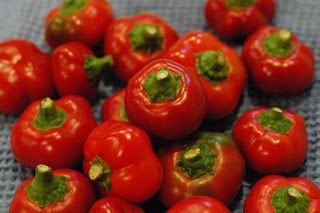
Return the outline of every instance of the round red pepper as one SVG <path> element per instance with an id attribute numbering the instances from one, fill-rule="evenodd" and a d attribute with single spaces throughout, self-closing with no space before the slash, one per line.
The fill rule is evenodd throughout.
<path id="1" fill-rule="evenodd" d="M 128 122 L 128 119 L 125 107 L 124 101 L 125 101 L 126 90 L 125 88 L 115 93 L 111 96 L 105 100 L 102 106 L 101 113 L 101 119 L 102 121 L 111 120 L 115 120 Z"/>
<path id="2" fill-rule="evenodd" d="M 191 67 L 191 69 L 194 73 L 198 74 L 198 78 L 202 85 L 206 94 L 208 108 L 207 109 L 207 119 L 220 119 L 225 117 L 233 111 L 237 105 L 242 92 L 246 85 L 247 75 L 245 68 L 237 52 L 207 32 L 203 31 L 193 31 L 186 34 L 177 41 L 168 51 L 164 56 L 164 58 L 170 59 L 187 67 Z"/>
<path id="3" fill-rule="evenodd" d="M 122 81 L 126 82 L 145 65 L 151 61 L 161 56 L 178 38 L 176 31 L 163 19 L 159 16 L 151 13 L 141 13 L 133 16 L 119 18 L 113 21 L 106 33 L 104 45 L 104 51 L 106 55 L 111 54 L 114 60 L 114 69 L 117 75 Z"/>
<path id="4" fill-rule="evenodd" d="M 266 93 L 277 94 L 294 94 L 302 91 L 310 86 L 314 76 L 315 60 L 311 49 L 305 44 L 298 40 L 298 38 L 286 29 L 279 29 L 272 26 L 265 26 L 258 29 L 246 42 L 243 48 L 242 57 L 248 68 L 251 74 L 256 86 Z"/>
<path id="5" fill-rule="evenodd" d="M 318 186 L 314 183 L 306 178 L 296 177 L 287 178 L 282 176 L 270 175 L 259 180 L 254 186 L 246 199 L 243 210 L 244 210 L 244 213 L 280 213 L 285 212 L 308 213 L 320 213 L 320 190 Z"/>
<path id="6" fill-rule="evenodd" d="M 249 166 L 254 170 L 262 174 L 270 174 L 287 173 L 298 169 L 303 163 L 305 159 L 307 150 L 307 136 L 306 129 L 303 118 L 298 114 L 294 112 L 275 108 L 270 109 L 258 107 L 245 112 L 237 121 L 233 130 L 233 138 L 237 143 Z"/>
<path id="7" fill-rule="evenodd" d="M 76 171 L 68 169 L 60 169 L 52 171 L 51 168 L 45 165 L 37 165 L 35 177 L 29 178 L 20 185 L 13 198 L 9 209 L 9 213 L 19 213 L 23 212 L 34 213 L 41 213 L 39 212 L 48 213 L 50 212 L 55 213 L 68 213 L 72 212 L 83 213 L 87 213 L 95 199 L 95 193 L 91 184 L 85 176 Z"/>
<path id="8" fill-rule="evenodd" d="M 57 90 L 60 96 L 75 95 L 79 95 L 85 98 L 89 101 L 91 101 L 95 98 L 97 94 L 97 90 L 96 86 L 102 73 L 104 68 L 112 63 L 112 56 L 106 56 L 102 58 L 98 58 L 94 57 L 93 52 L 85 46 L 80 43 L 76 42 L 68 42 L 58 47 L 54 52 L 52 56 L 52 66 L 54 81 Z"/>
<path id="9" fill-rule="evenodd" d="M 142 128 L 151 134 L 167 140 L 174 140 L 182 138 L 189 135 L 199 127 L 205 116 L 207 108 L 205 95 L 201 85 L 194 74 L 190 73 L 186 68 L 170 60 L 160 59 L 162 60 L 156 60 L 150 63 L 137 73 L 129 82 L 127 88 L 127 93 L 125 99 L 126 112 L 130 121 L 134 124 Z"/>
<path id="10" fill-rule="evenodd" d="M 141 202 L 148 199 L 157 192 L 160 187 L 162 180 L 162 171 L 161 164 L 159 160 L 152 149 L 151 142 L 147 134 L 142 130 L 128 123 L 119 121 L 110 120 L 101 124 L 91 132 L 84 147 L 84 155 L 85 157 L 83 167 L 84 171 L 89 177 L 93 181 L 99 186 L 100 193 L 106 195 L 115 196 L 129 202 Z"/>
<path id="11" fill-rule="evenodd" d="M 275 0 L 208 0 L 205 6 L 205 16 L 208 23 L 211 28 L 215 31 L 222 37 L 226 39 L 235 39 L 248 36 L 253 33 L 261 26 L 270 23 L 275 13 L 276 5 Z"/>
<path id="12" fill-rule="evenodd" d="M 41 101 L 37 101 L 33 103 L 25 110 L 12 129 L 11 138 L 11 148 L 16 160 L 25 166 L 34 168 L 39 164 L 45 164 L 53 168 L 74 168 L 81 164 L 83 156 L 83 146 L 91 130 L 95 128 L 97 124 L 90 106 L 86 100 L 77 96 L 66 96 L 54 102 L 49 98 L 46 98 Z"/>
<path id="13" fill-rule="evenodd" d="M 206 195 L 217 199 L 228 205 L 237 193 L 245 175 L 245 163 L 236 145 L 230 137 L 221 133 L 202 132 L 186 142 L 187 146 L 179 145 L 175 145 L 165 148 L 160 151 L 160 158 L 163 168 L 164 175 L 162 185 L 160 191 L 160 200 L 168 207 L 181 200 L 194 195 Z"/>
<path id="14" fill-rule="evenodd" d="M 85 45 L 90 47 L 95 45 L 102 40 L 106 29 L 113 20 L 113 13 L 112 8 L 110 4 L 107 0 L 63 0 L 63 3 L 60 7 L 52 9 L 48 14 L 45 20 L 45 35 L 46 41 L 51 48 L 54 48 L 66 42 L 71 41 L 77 41 Z"/>
<path id="15" fill-rule="evenodd" d="M 25 40 L 20 40 L 8 40 L 0 43 L 0 112 L 12 114 L 16 114 L 22 111 L 26 106 L 26 105 L 35 100 L 46 97 L 51 97 L 54 93 L 54 89 L 50 65 L 50 59 L 49 55 L 39 50 L 32 42 Z"/>
<path id="16" fill-rule="evenodd" d="M 130 204 L 125 201 L 118 198 L 109 196 L 110 197 L 105 197 L 95 202 L 93 206 L 91 208 L 89 213 L 144 213 L 144 210 L 138 206 Z"/>

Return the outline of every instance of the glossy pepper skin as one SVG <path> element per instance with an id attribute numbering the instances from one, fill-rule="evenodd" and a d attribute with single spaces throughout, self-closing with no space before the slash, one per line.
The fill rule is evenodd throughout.
<path id="1" fill-rule="evenodd" d="M 51 97 L 54 93 L 54 89 L 50 65 L 50 56 L 40 50 L 31 42 L 27 40 L 16 39 L 14 40 L 8 40 L 0 43 L 0 112 L 12 114 L 17 114 L 23 110 L 27 105 L 33 101 L 46 97 Z"/>
<path id="2" fill-rule="evenodd" d="M 305 159 L 307 150 L 307 136 L 306 129 L 303 118 L 298 114 L 294 112 L 277 108 L 270 109 L 259 107 L 246 111 L 236 122 L 232 134 L 234 139 L 237 143 L 248 165 L 254 170 L 262 174 L 272 174 L 287 173 L 298 169 L 303 163 Z"/>
<path id="3" fill-rule="evenodd" d="M 46 41 L 51 48 L 53 49 L 58 46 L 69 41 L 77 41 L 87 46 L 91 47 L 102 41 L 106 29 L 113 20 L 113 12 L 110 3 L 106 0 L 64 0 L 61 6 L 53 9 L 49 12 L 45 20 L 45 35 Z"/>
<path id="4" fill-rule="evenodd" d="M 311 49 L 288 30 L 276 28 L 272 26 L 265 26 L 260 28 L 251 36 L 247 40 L 243 48 L 242 57 L 248 68 L 256 86 L 266 93 L 271 94 L 294 94 L 304 90 L 310 86 L 314 77 L 315 61 L 314 56 Z"/>
<path id="5" fill-rule="evenodd" d="M 72 212 L 87 213 L 95 199 L 95 193 L 93 187 L 87 178 L 83 175 L 75 170 L 65 169 L 52 170 L 48 167 L 44 165 L 38 165 L 36 171 L 35 177 L 30 178 L 23 182 L 18 188 L 10 204 L 9 213 L 19 213 L 23 212 L 34 213 L 40 213 L 38 212 L 47 213 L 51 212 L 58 213 L 68 213 Z"/>
<path id="6" fill-rule="evenodd" d="M 111 120 L 116 120 L 121 121 L 128 122 L 128 119 L 126 111 L 124 102 L 125 102 L 126 89 L 125 88 L 118 91 L 111 96 L 106 99 L 103 104 L 101 110 L 101 119 L 102 121 Z"/>
<path id="7" fill-rule="evenodd" d="M 189 135 L 197 129 L 203 120 L 205 116 L 207 108 L 205 95 L 200 83 L 194 74 L 189 72 L 187 68 L 170 60 L 163 59 L 157 60 L 150 63 L 138 72 L 129 82 L 127 86 L 127 93 L 125 99 L 126 112 L 130 121 L 134 124 L 142 128 L 151 134 L 166 140 L 173 140 L 180 139 Z"/>
<path id="8" fill-rule="evenodd" d="M 187 146 L 179 145 L 175 145 L 165 148 L 160 151 L 160 159 L 163 167 L 164 177 L 160 191 L 160 199 L 168 208 L 179 201 L 191 196 L 200 195 L 209 196 L 219 200 L 228 205 L 237 193 L 245 175 L 245 163 L 236 145 L 230 137 L 222 133 L 202 132 L 192 138 L 187 139 L 185 144 L 192 144 Z"/>
<path id="9" fill-rule="evenodd" d="M 160 57 L 178 38 L 176 31 L 163 19 L 159 16 L 151 13 L 140 13 L 135 15 L 126 17 L 122 17 L 115 20 L 112 23 L 109 27 L 105 35 L 104 49 L 105 55 L 112 55 L 114 62 L 114 69 L 117 75 L 122 81 L 126 82 L 144 66 L 153 60 Z"/>
<path id="10" fill-rule="evenodd" d="M 125 201 L 118 198 L 109 196 L 110 197 L 105 197 L 99 200 L 97 200 L 91 208 L 89 212 L 90 213 L 144 213 L 144 210 L 138 206 L 130 204 Z"/>
<path id="11" fill-rule="evenodd" d="M 205 5 L 204 12 L 205 10 L 205 17 L 210 27 L 216 32 L 223 38 L 230 40 L 245 37 L 254 33 L 260 26 L 270 23 L 275 13 L 276 7 L 276 0 L 208 0 Z"/>
<path id="12" fill-rule="evenodd" d="M 169 209 L 166 213 L 202 213 L 204 212 L 209 213 L 231 213 L 231 211 L 227 209 L 227 208 L 222 202 L 207 196 L 192 196 L 194 197 L 187 198 L 178 202 Z"/>
<path id="13" fill-rule="evenodd" d="M 19 162 L 23 165 L 34 169 L 38 164 L 45 164 L 53 168 L 74 168 L 81 164 L 83 153 L 83 146 L 91 130 L 95 128 L 97 124 L 90 106 L 86 100 L 78 96 L 66 96 L 58 100 L 54 101 L 48 98 L 38 101 L 33 102 L 23 113 L 14 126 L 11 133 L 11 148 L 15 158 Z"/>
<path id="14" fill-rule="evenodd" d="M 84 157 L 83 170 L 89 177 L 99 188 L 101 194 L 111 196 L 115 196 L 126 201 L 136 203 L 144 201 L 148 199 L 157 192 L 160 187 L 162 180 L 162 171 L 161 164 L 159 160 L 152 149 L 151 142 L 147 134 L 142 130 L 126 122 L 110 120 L 102 123 L 91 132 L 84 147 Z"/>
<path id="15" fill-rule="evenodd" d="M 99 79 L 102 74 L 105 67 L 112 64 L 112 56 L 106 56 L 102 58 L 96 58 L 91 50 L 82 44 L 78 42 L 68 42 L 56 48 L 52 56 L 52 68 L 55 86 L 60 96 L 74 95 L 78 95 L 83 97 L 90 101 L 91 101 L 96 97 L 97 93 L 97 89 L 96 84 L 98 83 Z"/>
<path id="16" fill-rule="evenodd" d="M 288 178 L 281 176 L 275 175 L 271 175 L 263 178 L 258 181 L 254 186 L 246 199 L 243 209 L 245 213 L 273 213 L 288 212 L 311 213 L 316 213 L 320 212 L 320 190 L 318 186 L 310 180 L 300 177 L 294 177 Z"/>
<path id="17" fill-rule="evenodd" d="M 207 109 L 207 118 L 210 120 L 215 120 L 224 118 L 234 110 L 245 87 L 247 79 L 247 73 L 239 55 L 230 47 L 218 40 L 218 39 L 207 32 L 198 30 L 187 33 L 174 44 L 163 57 L 174 61 L 186 67 L 189 67 L 197 76 L 206 94 L 208 108 Z"/>

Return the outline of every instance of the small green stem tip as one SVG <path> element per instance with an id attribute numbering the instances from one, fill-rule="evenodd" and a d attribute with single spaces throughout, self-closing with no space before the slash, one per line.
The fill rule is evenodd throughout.
<path id="1" fill-rule="evenodd" d="M 90 162 L 90 167 L 88 172 L 89 178 L 90 180 L 94 181 L 100 185 L 107 191 L 109 191 L 111 182 L 111 174 L 112 172 L 108 165 L 98 156 L 97 156 L 91 161 Z"/>
<path id="2" fill-rule="evenodd" d="M 244 8 L 248 7 L 252 5 L 257 1 L 255 0 L 227 0 L 227 5 L 232 8 Z"/>
<path id="3" fill-rule="evenodd" d="M 63 4 L 60 10 L 60 11 L 59 15 L 63 17 L 64 16 L 68 16 L 75 12 L 80 11 L 85 5 L 87 1 L 88 0 L 63 0 Z"/>
<path id="4" fill-rule="evenodd" d="M 279 57 L 285 57 L 291 54 L 295 51 L 294 45 L 292 39 L 292 33 L 287 29 L 281 29 L 281 30 L 277 32 L 265 37 L 264 42 L 264 48 L 267 53 L 274 56 Z"/>
<path id="5" fill-rule="evenodd" d="M 97 83 L 105 67 L 106 68 L 108 66 L 112 66 L 113 62 L 112 56 L 107 56 L 100 58 L 98 58 L 94 56 L 89 55 L 85 55 L 85 59 L 84 68 L 86 71 L 88 75 L 88 79 L 93 83 Z"/>

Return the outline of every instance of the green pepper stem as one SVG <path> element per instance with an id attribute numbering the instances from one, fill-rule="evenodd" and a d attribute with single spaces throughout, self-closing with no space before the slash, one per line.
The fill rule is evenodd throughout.
<path id="1" fill-rule="evenodd" d="M 100 58 L 95 57 L 90 55 L 85 55 L 85 61 L 84 68 L 88 74 L 88 79 L 95 84 L 100 77 L 105 67 L 110 66 L 112 65 L 113 61 L 112 56 L 107 56 Z"/>
<path id="2" fill-rule="evenodd" d="M 50 120 L 55 119 L 55 118 L 57 115 L 57 110 L 54 101 L 48 97 L 43 99 L 40 105 L 40 109 L 39 112 L 45 121 L 46 120 Z"/>
<path id="3" fill-rule="evenodd" d="M 53 173 L 51 168 L 45 165 L 41 164 L 37 166 L 35 172 L 35 177 L 33 183 L 33 187 L 39 191 L 45 192 L 49 191 L 53 188 L 54 188 L 56 184 L 55 185 Z"/>
<path id="4" fill-rule="evenodd" d="M 201 153 L 200 149 L 198 148 L 194 149 L 191 149 L 184 153 L 184 157 L 183 158 L 184 160 L 190 162 L 188 163 L 193 162 L 195 162 L 193 161 L 199 160 Z"/>
<path id="5" fill-rule="evenodd" d="M 288 48 L 290 46 L 292 37 L 292 33 L 287 29 L 283 29 L 279 31 L 279 35 L 278 46 L 282 48 Z"/>
<path id="6" fill-rule="evenodd" d="M 254 4 L 256 0 L 227 0 L 227 3 L 229 7 L 242 8 L 248 7 Z"/>
<path id="7" fill-rule="evenodd" d="M 88 174 L 89 172 L 89 179 L 93 181 L 95 181 L 99 179 L 103 176 L 103 168 L 102 166 L 98 164 L 95 164 L 91 166 L 90 167 Z"/>
<path id="8" fill-rule="evenodd" d="M 88 0 L 63 0 L 63 4 L 60 11 L 59 15 L 63 16 L 67 16 L 75 12 L 79 11 L 83 8 L 87 1 Z"/>
<path id="9" fill-rule="evenodd" d="M 295 188 L 288 188 L 287 193 L 288 193 L 289 201 L 289 205 L 293 205 L 298 202 L 299 198 L 303 197 L 302 196 L 302 194 Z"/>

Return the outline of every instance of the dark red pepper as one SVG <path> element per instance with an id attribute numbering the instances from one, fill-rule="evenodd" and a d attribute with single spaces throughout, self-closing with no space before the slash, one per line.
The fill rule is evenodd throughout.
<path id="1" fill-rule="evenodd" d="M 106 29 L 113 20 L 113 15 L 112 8 L 110 4 L 107 0 L 63 0 L 63 3 L 60 7 L 52 9 L 48 14 L 45 20 L 45 34 L 46 40 L 48 44 L 52 49 L 66 42 L 71 41 L 77 41 L 85 45 L 90 47 L 95 45 L 102 40 Z"/>
<path id="2" fill-rule="evenodd" d="M 274 175 L 270 175 L 259 180 L 254 186 L 246 199 L 243 210 L 244 210 L 244 213 L 280 213 L 285 212 L 308 213 L 320 213 L 320 190 L 318 186 L 314 183 L 306 178 L 298 177 L 294 177 L 288 178 L 281 176 Z"/>
<path id="3" fill-rule="evenodd" d="M 92 51 L 82 44 L 77 42 L 68 42 L 56 48 L 52 56 L 52 67 L 55 86 L 60 96 L 75 95 L 79 95 L 85 98 L 89 101 L 91 101 L 96 97 L 97 93 L 97 88 L 96 86 L 103 71 L 105 67 L 112 64 L 112 56 L 106 56 L 102 58 L 97 58 L 94 56 Z"/>
<path id="4" fill-rule="evenodd" d="M 246 85 L 247 75 L 245 68 L 238 54 L 230 47 L 218 40 L 218 39 L 207 32 L 203 31 L 193 31 L 186 34 L 177 41 L 167 52 L 163 57 L 164 58 L 170 59 L 187 67 L 191 67 L 191 70 L 198 75 L 198 78 L 202 85 L 206 94 L 207 102 L 207 118 L 212 120 L 224 118 L 234 110 Z"/>
<path id="5" fill-rule="evenodd" d="M 117 75 L 122 81 L 126 82 L 145 65 L 151 61 L 161 56 L 165 50 L 167 50 L 178 38 L 176 31 L 163 19 L 159 16 L 151 13 L 141 13 L 133 16 L 119 18 L 113 21 L 106 33 L 104 45 L 104 51 L 106 55 L 111 54 L 114 60 L 114 69 Z"/>
<path id="6" fill-rule="evenodd" d="M 249 166 L 256 171 L 262 174 L 272 174 L 287 173 L 298 169 L 303 163 L 305 159 L 308 145 L 306 128 L 302 117 L 298 114 L 294 112 L 275 108 L 270 109 L 258 107 L 245 112 L 236 122 L 233 131 L 233 137 L 239 147 Z"/>
<path id="7" fill-rule="evenodd" d="M 277 94 L 294 94 L 302 91 L 310 86 L 314 77 L 315 61 L 312 51 L 307 45 L 298 40 L 296 36 L 292 34 L 289 30 L 276 28 L 272 26 L 265 26 L 258 29 L 246 42 L 243 48 L 242 56 L 251 74 L 256 86 L 266 93 Z"/>
<path id="8" fill-rule="evenodd" d="M 111 96 L 106 99 L 103 104 L 101 110 L 101 119 L 102 121 L 111 120 L 115 120 L 128 122 L 128 119 L 125 107 L 125 100 L 126 90 L 125 88 L 115 93 Z"/>
<path id="9" fill-rule="evenodd" d="M 125 201 L 115 197 L 108 196 L 96 201 L 89 211 L 89 213 L 144 213 L 144 210 L 138 206 L 130 204 Z"/>
<path id="10" fill-rule="evenodd" d="M 88 179 L 80 173 L 74 170 L 66 169 L 51 170 L 51 168 L 45 165 L 38 165 L 36 168 L 36 172 L 35 177 L 30 178 L 23 182 L 16 191 L 9 208 L 9 213 L 19 213 L 23 212 L 34 213 L 39 213 L 41 212 L 46 213 L 50 212 L 59 213 L 69 213 L 73 212 L 82 213 L 87 213 L 95 199 L 95 193 L 93 188 Z"/>
<path id="11" fill-rule="evenodd" d="M 200 83 L 194 74 L 190 72 L 187 68 L 170 60 L 162 59 L 151 62 L 130 79 L 127 87 L 125 101 L 126 110 L 129 120 L 134 124 L 142 128 L 151 134 L 167 140 L 173 140 L 180 139 L 191 134 L 199 127 L 205 116 L 207 108 L 205 95 Z"/>
<path id="12" fill-rule="evenodd" d="M 205 16 L 208 23 L 211 28 L 215 31 L 222 37 L 226 39 L 235 39 L 248 36 L 253 33 L 261 26 L 270 23 L 275 13 L 276 5 L 276 0 L 208 0 L 205 6 Z"/>
<path id="13" fill-rule="evenodd" d="M 54 90 L 49 55 L 39 50 L 32 42 L 25 40 L 8 40 L 0 43 L 0 112 L 12 114 L 16 114 L 20 112 L 31 102 L 41 98 L 53 96 Z"/>
<path id="14" fill-rule="evenodd" d="M 228 205 L 237 193 L 244 178 L 245 174 L 245 163 L 240 152 L 230 136 L 220 133 L 202 132 L 192 138 L 186 139 L 185 144 L 190 144 L 185 146 L 181 145 L 174 145 L 170 147 L 166 147 L 160 151 L 160 158 L 163 168 L 164 175 L 162 185 L 160 191 L 160 200 L 168 207 L 183 199 L 196 195 L 204 195 L 212 197 L 221 201 Z"/>
<path id="15" fill-rule="evenodd" d="M 11 138 L 11 148 L 16 160 L 25 166 L 34 168 L 39 164 L 45 164 L 53 168 L 74 168 L 81 164 L 83 156 L 83 146 L 91 130 L 95 128 L 97 124 L 90 106 L 86 100 L 78 96 L 66 96 L 54 102 L 49 97 L 33 103 L 25 110 L 12 129 Z"/>

